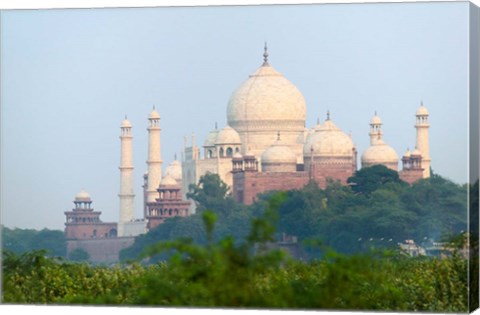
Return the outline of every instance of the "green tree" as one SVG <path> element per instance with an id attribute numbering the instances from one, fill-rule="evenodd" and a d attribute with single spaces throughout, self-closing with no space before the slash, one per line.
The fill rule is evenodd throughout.
<path id="1" fill-rule="evenodd" d="M 347 181 L 351 186 L 354 192 L 368 195 L 377 189 L 389 183 L 400 184 L 406 185 L 403 181 L 401 181 L 397 172 L 392 170 L 388 168 L 383 165 L 374 165 L 374 166 L 363 168 L 355 172 L 354 176 L 350 177 Z"/>
<path id="2" fill-rule="evenodd" d="M 229 192 L 228 185 L 221 180 L 218 174 L 207 173 L 200 178 L 198 185 L 191 184 L 189 187 L 189 192 L 187 193 L 187 197 L 195 201 L 199 213 L 208 209 L 222 216 L 228 215 L 235 209 L 235 202 Z"/>
<path id="3" fill-rule="evenodd" d="M 89 260 L 90 259 L 90 255 L 84 249 L 80 248 L 76 248 L 71 252 L 69 253 L 68 258 L 69 260 L 79 262 L 85 262 Z"/>

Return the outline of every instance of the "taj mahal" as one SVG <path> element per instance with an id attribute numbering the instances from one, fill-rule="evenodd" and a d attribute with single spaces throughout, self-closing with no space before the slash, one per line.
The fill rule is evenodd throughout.
<path id="1" fill-rule="evenodd" d="M 228 185 L 235 200 L 248 205 L 256 201 L 258 194 L 274 190 L 300 189 L 313 180 L 323 189 L 329 180 L 338 181 L 343 184 L 359 169 L 358 160 L 361 168 L 377 165 L 383 165 L 397 172 L 402 180 L 411 183 L 430 176 L 429 131 L 429 113 L 422 102 L 415 115 L 416 140 L 413 151 L 407 150 L 400 159 L 397 152 L 383 140 L 382 121 L 376 112 L 366 125 L 370 124 L 370 146 L 359 156 L 352 137 L 337 127 L 331 113 L 327 111 L 325 119 L 310 128 L 306 127 L 306 103 L 302 94 L 295 85 L 269 64 L 267 46 L 265 45 L 262 64 L 232 93 L 227 105 L 227 126 L 210 131 L 200 148 L 193 139 L 190 145 L 185 144 L 180 157 L 163 169 L 161 150 L 161 136 L 160 115 L 154 106 L 148 118 L 148 148 L 147 167 L 142 188 L 143 208 L 143 218 L 133 218 L 135 191 L 133 184 L 134 167 L 132 156 L 132 126 L 126 116 L 120 126 L 120 165 L 119 222 L 105 223 L 100 220 L 100 212 L 91 208 L 92 200 L 87 192 L 83 190 L 75 196 L 74 209 L 65 212 L 66 222 L 67 252 L 81 247 L 98 261 L 114 261 L 120 249 L 131 245 L 135 236 L 145 233 L 171 217 L 188 216 L 195 213 L 195 203 L 186 197 L 190 185 L 197 184 L 202 176 L 208 173 L 217 174 Z"/>

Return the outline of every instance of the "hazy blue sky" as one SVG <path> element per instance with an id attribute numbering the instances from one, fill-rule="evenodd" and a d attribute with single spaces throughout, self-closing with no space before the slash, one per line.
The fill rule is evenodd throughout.
<path id="1" fill-rule="evenodd" d="M 351 132 L 360 155 L 369 145 L 369 122 L 375 110 L 383 121 L 384 140 L 396 150 L 399 156 L 415 146 L 415 113 L 422 100 L 430 112 L 430 143 L 433 171 L 460 183 L 467 181 L 468 54 L 468 2 L 446 3 L 348 4 L 328 4 L 281 6 L 109 9 L 75 9 L 3 11 L 1 17 L 1 199 L 2 222 L 8 227 L 64 229 L 64 212 L 72 208 L 75 194 L 83 188 L 91 194 L 94 208 L 102 212 L 102 221 L 116 221 L 118 217 L 120 123 L 126 114 L 133 125 L 136 202 L 136 217 L 142 217 L 142 176 L 147 168 L 147 118 L 154 104 L 162 118 L 162 155 L 165 167 L 182 149 L 185 136 L 195 135 L 197 144 L 202 145 L 206 134 L 217 124 L 222 128 L 226 123 L 226 106 L 231 93 L 261 65 L 264 41 L 268 42 L 270 64 L 283 74 L 299 88 L 307 101 L 307 127 L 311 127 L 330 110 L 332 120 L 347 133 Z"/>

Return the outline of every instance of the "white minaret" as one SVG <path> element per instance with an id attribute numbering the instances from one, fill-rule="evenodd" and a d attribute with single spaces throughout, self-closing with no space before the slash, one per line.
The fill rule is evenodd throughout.
<path id="1" fill-rule="evenodd" d="M 429 147 L 428 130 L 430 126 L 428 119 L 429 115 L 428 110 L 424 107 L 422 102 L 419 108 L 416 113 L 416 122 L 415 126 L 416 130 L 416 148 L 421 152 L 422 158 L 421 164 L 423 169 L 423 178 L 430 178 L 430 163 L 431 161 L 429 153 Z"/>
<path id="2" fill-rule="evenodd" d="M 380 143 L 382 139 L 382 134 L 381 127 L 382 123 L 380 117 L 376 115 L 378 114 L 375 111 L 375 114 L 372 118 L 370 122 L 370 134 L 369 132 L 370 138 L 370 145 L 373 146 Z"/>
<path id="3" fill-rule="evenodd" d="M 134 206 L 133 176 L 134 166 L 133 168 L 132 147 L 132 127 L 126 116 L 121 125 L 121 133 L 120 137 L 121 143 L 121 160 L 119 169 L 120 171 L 120 191 L 119 195 L 120 203 L 120 214 L 118 226 L 118 236 L 125 236 L 125 223 L 131 222 L 133 220 Z"/>
<path id="4" fill-rule="evenodd" d="M 148 167 L 147 192 L 147 202 L 154 202 L 158 195 L 157 189 L 160 183 L 162 170 L 161 150 L 160 141 L 160 115 L 156 111 L 154 106 L 153 109 L 148 119 L 149 121 L 149 127 L 147 128 L 149 135 L 149 139 L 148 158 L 147 163 Z"/>

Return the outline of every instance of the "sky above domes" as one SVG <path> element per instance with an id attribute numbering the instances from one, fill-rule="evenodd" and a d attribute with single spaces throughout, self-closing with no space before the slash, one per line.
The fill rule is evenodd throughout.
<path id="1" fill-rule="evenodd" d="M 135 175 L 135 217 L 142 217 L 142 176 L 146 170 L 148 117 L 154 105 L 161 118 L 161 139 L 164 170 L 176 154 L 179 160 L 185 141 L 190 145 L 193 136 L 200 147 L 217 122 L 220 130 L 227 123 L 226 110 L 230 96 L 263 62 L 264 42 L 268 43 L 269 63 L 295 85 L 305 98 L 307 109 L 307 127 L 313 127 L 318 119 L 323 122 L 329 110 L 332 121 L 347 134 L 351 134 L 360 156 L 369 145 L 369 123 L 376 110 L 382 121 L 383 138 L 401 156 L 408 148 L 413 152 L 415 144 L 415 114 L 422 101 L 430 114 L 430 153 L 433 171 L 460 184 L 467 182 L 469 49 L 468 26 L 468 2 L 398 3 L 243 6 L 27 10 L 2 11 L 1 16 L 1 199 L 2 222 L 6 227 L 64 229 L 65 212 L 73 207 L 74 196 L 83 188 L 90 193 L 95 210 L 102 211 L 101 219 L 106 222 L 118 221 L 119 211 L 120 124 L 127 116 L 132 125 Z"/>

